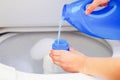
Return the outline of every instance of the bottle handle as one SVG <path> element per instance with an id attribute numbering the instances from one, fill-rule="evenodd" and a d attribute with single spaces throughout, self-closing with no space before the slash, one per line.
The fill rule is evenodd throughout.
<path id="1" fill-rule="evenodd" d="M 111 0 L 111 1 L 107 3 L 109 4 L 102 9 L 95 11 L 94 11 L 89 15 L 92 16 L 98 16 L 103 17 L 100 15 L 107 16 L 111 14 L 111 13 L 115 11 L 117 6 L 114 1 L 115 0 Z M 92 2 L 94 0 L 86 0 L 83 4 L 82 8 L 85 13 L 86 7 L 86 6 Z"/>

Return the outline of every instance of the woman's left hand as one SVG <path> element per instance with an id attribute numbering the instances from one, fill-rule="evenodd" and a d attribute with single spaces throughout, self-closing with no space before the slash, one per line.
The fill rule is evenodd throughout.
<path id="1" fill-rule="evenodd" d="M 82 53 L 79 52 L 75 50 L 74 50 L 71 46 L 70 51 L 60 50 L 51 50 L 50 55 L 50 56 L 52 59 L 54 63 L 55 64 L 59 66 L 64 70 L 68 72 L 81 72 L 81 70 L 83 70 L 86 63 L 87 56 L 86 56 Z"/>

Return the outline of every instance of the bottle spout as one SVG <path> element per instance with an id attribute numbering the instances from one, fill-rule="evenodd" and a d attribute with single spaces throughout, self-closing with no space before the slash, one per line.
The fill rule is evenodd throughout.
<path id="1" fill-rule="evenodd" d="M 66 19 L 68 15 L 67 8 L 68 10 L 67 5 L 66 3 L 63 7 L 62 14 L 62 20 L 66 20 Z"/>

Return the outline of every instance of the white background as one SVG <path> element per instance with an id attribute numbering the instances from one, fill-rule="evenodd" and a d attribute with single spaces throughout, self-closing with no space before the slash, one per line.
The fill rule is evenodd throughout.
<path id="1" fill-rule="evenodd" d="M 21 26 L 57 26 L 59 22 L 62 11 L 62 8 L 64 4 L 74 1 L 72 0 L 0 0 L 0 27 Z"/>

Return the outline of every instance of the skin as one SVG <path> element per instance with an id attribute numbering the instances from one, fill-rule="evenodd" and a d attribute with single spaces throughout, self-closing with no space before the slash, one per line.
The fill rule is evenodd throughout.
<path id="1" fill-rule="evenodd" d="M 93 1 L 87 8 L 85 13 L 87 14 L 85 15 L 89 15 L 92 11 L 93 12 L 94 9 L 99 6 L 107 6 L 108 5 L 108 1 L 110 0 L 93 0 Z"/>
<path id="2" fill-rule="evenodd" d="M 51 50 L 50 55 L 50 56 L 52 59 L 54 63 L 55 64 L 59 66 L 65 71 L 73 73 L 79 73 L 79 72 L 93 76 L 103 78 L 107 80 L 120 80 L 120 58 L 113 58 L 109 57 L 105 58 L 91 57 L 89 57 L 80 52 L 79 52 L 75 50 L 74 50 L 71 46 L 70 51 L 60 50 Z"/>

